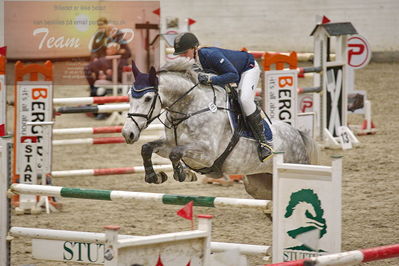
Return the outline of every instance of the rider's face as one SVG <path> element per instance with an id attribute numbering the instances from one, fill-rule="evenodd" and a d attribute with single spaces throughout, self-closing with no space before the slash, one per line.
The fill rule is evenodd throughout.
<path id="1" fill-rule="evenodd" d="M 190 57 L 188 58 L 193 59 L 194 57 L 195 50 L 194 48 L 190 48 L 192 49 L 188 49 L 185 53 L 178 55 L 184 57 Z"/>

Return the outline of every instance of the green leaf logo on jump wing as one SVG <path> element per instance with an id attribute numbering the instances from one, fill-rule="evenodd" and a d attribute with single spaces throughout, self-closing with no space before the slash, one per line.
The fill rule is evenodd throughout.
<path id="1" fill-rule="evenodd" d="M 327 232 L 327 228 L 326 221 L 323 217 L 324 211 L 321 206 L 321 202 L 317 194 L 311 189 L 303 189 L 291 194 L 289 203 L 286 208 L 285 218 L 289 218 L 293 216 L 301 216 L 301 225 L 297 228 L 287 231 L 287 235 L 303 244 L 286 248 L 287 250 L 298 250 L 314 252 L 326 252 L 318 248 L 319 239 L 323 237 Z"/>

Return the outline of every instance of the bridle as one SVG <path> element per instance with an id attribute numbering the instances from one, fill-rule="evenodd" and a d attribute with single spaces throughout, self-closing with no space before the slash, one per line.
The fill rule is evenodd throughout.
<path id="1" fill-rule="evenodd" d="M 135 89 L 134 84 L 128 94 L 132 94 L 132 91 L 143 93 L 142 97 L 143 96 L 149 92 L 155 92 L 155 96 L 152 101 L 150 108 L 147 114 L 141 113 L 127 113 L 127 117 L 131 119 L 135 124 L 139 130 L 140 131 L 147 127 L 151 123 L 161 115 L 162 114 L 160 114 L 153 117 L 152 118 L 158 98 L 162 106 L 162 102 L 160 97 L 158 90 L 158 86 L 153 86 L 145 87 L 141 89 Z M 147 122 L 143 128 L 140 127 L 135 118 L 136 117 L 140 117 L 145 118 Z"/>
<path id="2" fill-rule="evenodd" d="M 151 92 L 155 92 L 155 96 L 153 99 L 149 110 L 148 113 L 132 113 L 128 112 L 127 117 L 131 119 L 135 124 L 139 130 L 140 131 L 147 127 L 151 123 L 156 119 L 160 117 L 165 111 L 167 111 L 175 113 L 179 113 L 179 112 L 169 109 L 173 106 L 188 95 L 192 90 L 196 88 L 199 84 L 197 83 L 191 88 L 170 105 L 166 107 L 164 111 L 157 115 L 153 117 L 152 118 L 158 98 L 162 106 L 162 101 L 159 94 L 158 87 L 159 86 L 151 86 L 140 89 L 134 88 L 134 84 L 129 92 L 130 96 L 131 95 L 133 91 L 137 93 L 142 93 L 142 98 L 146 93 Z M 147 122 L 143 128 L 141 128 L 135 118 L 136 117 L 140 117 L 145 118 Z M 178 120 L 181 122 L 190 117 L 186 115 L 184 120 Z M 160 120 L 160 122 L 166 126 L 164 122 Z"/>
<path id="3" fill-rule="evenodd" d="M 218 110 L 230 110 L 224 107 L 220 107 L 216 105 L 216 94 L 214 86 L 212 84 L 211 86 L 213 93 L 213 97 L 212 102 L 209 103 L 207 107 L 191 113 L 183 113 L 172 109 L 172 107 L 187 96 L 191 92 L 198 87 L 199 83 L 196 83 L 188 90 L 177 99 L 173 103 L 163 109 L 166 109 L 156 116 L 152 117 L 158 98 L 162 107 L 162 101 L 159 94 L 158 86 L 151 86 L 138 89 L 133 86 L 129 92 L 131 94 L 134 92 L 138 93 L 142 93 L 142 97 L 148 92 L 155 92 L 155 96 L 152 101 L 151 106 L 147 114 L 139 113 L 128 113 L 127 116 L 129 118 L 133 121 L 139 130 L 140 132 L 156 119 L 159 119 L 160 121 L 165 127 L 171 129 L 172 127 L 174 131 L 175 141 L 177 146 L 177 128 L 179 124 L 193 116 L 209 111 L 214 112 Z M 166 111 L 172 114 L 177 114 L 181 116 L 179 118 L 165 117 L 170 122 L 170 126 L 166 125 L 159 117 Z M 147 121 L 143 128 L 140 127 L 135 118 L 136 117 L 141 117 L 146 119 Z M 162 70 L 157 73 L 168 71 Z"/>

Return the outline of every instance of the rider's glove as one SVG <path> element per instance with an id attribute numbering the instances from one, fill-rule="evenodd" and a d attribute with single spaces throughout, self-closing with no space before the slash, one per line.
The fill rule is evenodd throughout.
<path id="1" fill-rule="evenodd" d="M 204 84 L 202 85 L 207 85 L 211 84 L 211 76 L 209 74 L 203 73 L 199 73 L 198 75 L 198 79 L 199 83 Z"/>

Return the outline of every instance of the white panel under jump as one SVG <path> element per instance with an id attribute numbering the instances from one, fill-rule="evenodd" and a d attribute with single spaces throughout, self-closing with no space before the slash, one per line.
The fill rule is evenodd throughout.
<path id="1" fill-rule="evenodd" d="M 273 202 L 273 262 L 289 261 L 317 256 L 327 254 L 340 252 L 341 246 L 341 185 L 342 163 L 341 157 L 335 157 L 332 162 L 332 166 L 328 166 L 293 164 L 283 162 L 283 154 L 279 153 L 273 157 L 273 195 L 275 195 Z"/>
<path id="2" fill-rule="evenodd" d="M 180 266 L 229 266 L 233 265 L 242 266 L 247 266 L 247 260 L 245 255 L 266 254 L 270 247 L 253 245 L 217 242 L 211 242 L 211 215 L 198 215 L 198 229 L 196 230 L 145 236 L 118 235 L 119 226 L 105 226 L 106 233 L 97 233 L 16 227 L 10 228 L 10 235 L 14 237 L 32 237 L 32 255 L 35 259 L 96 264 L 108 266 L 153 265 Z"/>

